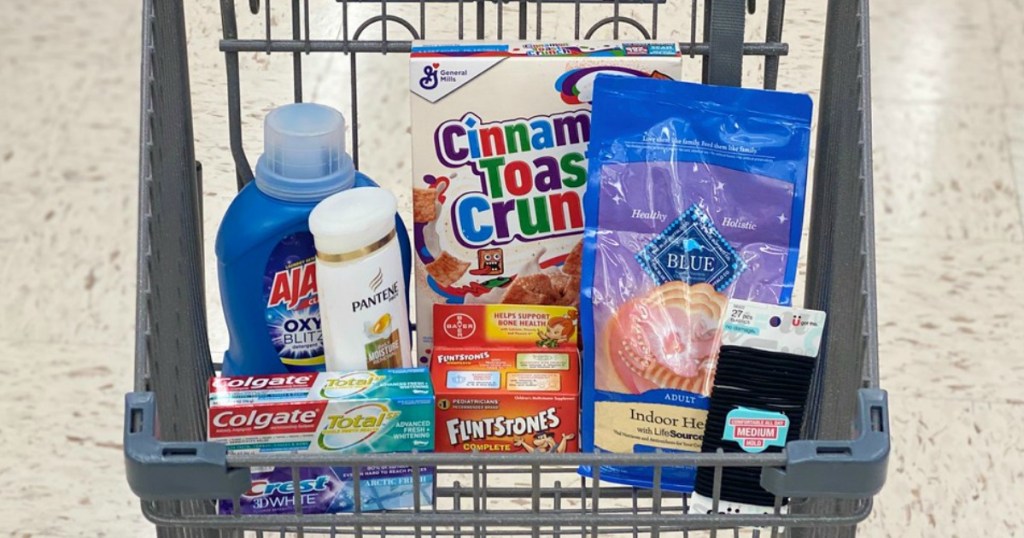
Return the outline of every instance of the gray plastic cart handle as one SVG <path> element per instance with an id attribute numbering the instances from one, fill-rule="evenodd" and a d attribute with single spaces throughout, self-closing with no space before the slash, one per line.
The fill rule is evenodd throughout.
<path id="1" fill-rule="evenodd" d="M 762 470 L 761 485 L 771 493 L 786 497 L 843 498 L 853 499 L 870 497 L 880 491 L 885 481 L 889 451 L 887 394 L 881 389 L 860 389 L 857 421 L 858 437 L 851 441 L 794 441 L 786 445 L 787 462 L 785 468 L 766 468 Z M 127 478 L 132 491 L 143 500 L 196 499 L 234 499 L 249 489 L 251 480 L 249 469 L 228 467 L 225 446 L 219 443 L 207 442 L 162 442 L 156 439 L 154 432 L 155 404 L 152 393 L 127 393 L 126 402 L 124 445 Z"/>
<path id="2" fill-rule="evenodd" d="M 162 442 L 155 438 L 155 403 L 153 394 L 149 392 L 127 393 L 125 400 L 125 416 L 124 449 L 127 479 L 131 489 L 142 500 L 199 499 L 235 499 L 252 486 L 249 468 L 229 468 L 226 459 L 226 448 L 224 444 L 208 442 Z"/>
<path id="3" fill-rule="evenodd" d="M 858 393 L 857 438 L 851 441 L 794 441 L 786 444 L 787 463 L 785 468 L 766 468 L 762 470 L 761 486 L 773 494 L 785 497 L 806 497 L 855 499 L 871 497 L 880 491 L 885 482 L 890 448 L 887 393 L 880 389 L 860 389 Z"/>

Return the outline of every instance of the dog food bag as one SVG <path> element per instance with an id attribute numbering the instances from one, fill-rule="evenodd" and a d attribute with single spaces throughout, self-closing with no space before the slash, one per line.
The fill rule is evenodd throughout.
<path id="1" fill-rule="evenodd" d="M 602 72 L 623 77 L 679 78 L 682 58 L 675 43 L 461 43 L 415 43 L 410 62 L 411 119 L 418 354 L 420 364 L 427 364 L 434 344 L 432 315 L 434 304 L 514 304 L 576 306 L 579 294 L 581 241 L 584 225 L 582 198 L 587 182 L 587 146 L 590 136 L 590 104 L 595 77 Z"/>
<path id="2" fill-rule="evenodd" d="M 595 83 L 582 271 L 581 327 L 584 344 L 581 449 L 613 452 L 700 451 L 723 326 L 730 297 L 770 303 L 789 303 L 800 240 L 812 103 L 806 95 L 675 82 L 600 76 Z M 601 479 L 640 486 L 651 486 L 652 468 L 601 468 Z M 692 491 L 695 468 L 664 468 L 661 485 L 668 490 Z"/>

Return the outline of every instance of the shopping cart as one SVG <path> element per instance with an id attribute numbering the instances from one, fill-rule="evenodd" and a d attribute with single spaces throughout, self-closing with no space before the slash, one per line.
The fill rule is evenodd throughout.
<path id="1" fill-rule="evenodd" d="M 404 536 L 662 536 L 731 535 L 850 536 L 871 511 L 871 498 L 884 484 L 889 447 L 886 395 L 878 387 L 872 207 L 867 0 L 829 0 L 821 92 L 816 104 L 818 115 L 805 306 L 828 311 L 829 323 L 802 437 L 776 454 L 383 454 L 361 455 L 280 454 L 228 455 L 222 444 L 204 442 L 208 378 L 216 373 L 207 336 L 203 283 L 201 170 L 194 153 L 183 0 L 145 0 L 143 17 L 142 96 L 138 293 L 135 391 L 126 396 L 124 444 L 128 481 L 160 536 L 240 536 L 247 530 L 257 535 Z M 244 53 L 292 55 L 295 100 L 303 100 L 302 63 L 309 54 L 346 54 L 350 62 L 352 138 L 358 160 L 359 121 L 357 59 L 369 54 L 408 53 L 412 39 L 430 37 L 427 13 L 449 13 L 459 38 L 547 38 L 543 19 L 556 12 L 562 27 L 571 16 L 573 33 L 559 38 L 657 38 L 659 22 L 689 35 L 681 50 L 701 64 L 704 83 L 740 85 L 744 60 L 763 62 L 763 86 L 775 88 L 780 60 L 789 50 L 781 39 L 784 0 L 767 1 L 764 41 L 744 43 L 745 11 L 755 9 L 754 0 L 344 0 L 337 4 L 292 0 L 281 8 L 266 0 L 250 0 L 238 14 L 234 0 L 221 0 L 231 150 L 240 186 L 253 178 L 243 146 L 240 65 Z M 330 515 L 217 515 L 215 499 L 236 499 L 250 488 L 251 466 L 292 466 L 298 507 L 298 467 L 316 465 L 353 466 L 356 476 L 355 513 Z M 359 502 L 359 471 L 368 465 L 412 465 L 414 488 L 420 487 L 420 466 L 436 466 L 435 502 L 404 511 L 366 513 Z M 762 467 L 762 485 L 776 496 L 774 513 L 763 515 L 717 513 L 723 467 Z M 689 496 L 661 489 L 660 469 L 683 465 L 714 468 L 714 510 L 707 514 L 689 510 Z M 650 490 L 601 483 L 599 465 L 653 466 L 657 483 Z M 343 28 L 336 40 L 310 38 L 310 9 L 333 9 Z M 238 22 L 241 16 L 263 17 L 264 35 L 239 37 Z M 373 16 L 350 20 L 356 5 L 379 8 Z M 683 3 L 681 20 L 665 21 L 671 2 Z M 580 478 L 574 470 L 581 464 L 595 467 L 595 479 Z"/>

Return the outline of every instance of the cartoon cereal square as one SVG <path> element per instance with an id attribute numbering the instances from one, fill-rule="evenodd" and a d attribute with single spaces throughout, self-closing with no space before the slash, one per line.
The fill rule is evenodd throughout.
<path id="1" fill-rule="evenodd" d="M 543 273 L 538 273 L 530 275 L 519 275 L 511 285 L 502 300 L 503 304 L 527 304 L 536 305 L 553 304 L 556 297 L 556 292 L 548 275 Z"/>
<path id="2" fill-rule="evenodd" d="M 582 239 L 574 246 L 567 256 L 561 270 L 569 275 L 577 277 L 581 276 L 582 254 Z"/>
<path id="3" fill-rule="evenodd" d="M 436 206 L 436 201 L 437 193 L 435 189 L 429 188 L 413 188 L 413 205 L 414 223 L 428 223 L 437 219 Z"/>
<path id="4" fill-rule="evenodd" d="M 469 262 L 462 261 L 445 251 L 435 260 L 425 266 L 427 271 L 437 282 L 443 286 L 450 286 L 459 280 L 467 271 L 470 266 Z"/>

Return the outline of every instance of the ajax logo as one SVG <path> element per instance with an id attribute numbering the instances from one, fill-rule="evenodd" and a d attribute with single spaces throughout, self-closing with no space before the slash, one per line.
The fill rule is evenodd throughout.
<path id="1" fill-rule="evenodd" d="M 320 395 L 326 399 L 342 399 L 366 391 L 380 381 L 383 377 L 369 371 L 364 372 L 354 372 L 327 379 L 325 384 L 320 390 Z"/>
<path id="2" fill-rule="evenodd" d="M 335 451 L 344 450 L 362 444 L 379 432 L 386 429 L 390 422 L 399 416 L 400 412 L 390 410 L 387 405 L 380 403 L 368 403 L 353 408 L 339 415 L 332 415 L 327 417 L 327 427 L 321 431 L 318 440 L 318 444 L 321 449 L 328 451 Z"/>
<path id="3" fill-rule="evenodd" d="M 438 86 L 438 74 L 437 70 L 439 66 L 438 62 L 433 64 L 424 66 L 423 71 L 424 76 L 419 81 L 420 87 L 426 90 L 432 90 Z"/>

